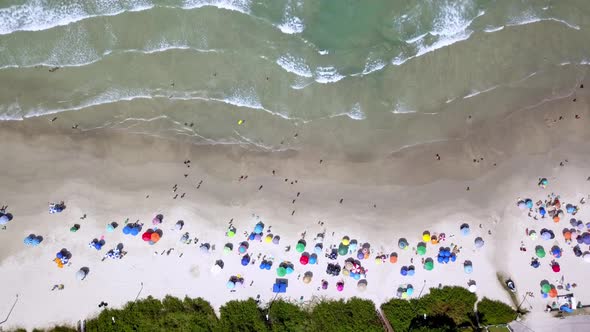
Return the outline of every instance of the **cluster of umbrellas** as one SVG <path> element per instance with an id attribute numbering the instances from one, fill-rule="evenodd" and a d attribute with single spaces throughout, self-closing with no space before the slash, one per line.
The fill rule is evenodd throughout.
<path id="1" fill-rule="evenodd" d="M 262 222 L 258 222 L 255 226 L 253 231 L 249 236 L 249 240 L 252 241 L 257 241 L 261 242 L 262 240 L 264 228 L 264 224 Z M 272 234 L 271 236 L 271 241 L 272 239 Z"/>
<path id="2" fill-rule="evenodd" d="M 242 266 L 246 266 L 250 263 L 251 257 L 250 259 L 250 255 L 246 254 L 247 255 L 242 256 L 241 260 L 241 264 Z"/>
<path id="3" fill-rule="evenodd" d="M 408 285 L 398 287 L 397 292 L 397 297 L 404 298 L 406 298 L 412 295 L 414 291 L 414 289 L 412 285 L 410 284 L 406 284 Z"/>
<path id="4" fill-rule="evenodd" d="M 340 274 L 341 270 L 341 268 L 339 264 L 335 264 L 329 263 L 327 266 L 326 272 L 328 275 L 337 276 Z"/>
<path id="5" fill-rule="evenodd" d="M 159 229 L 151 229 L 151 228 L 142 234 L 142 240 L 149 243 L 151 245 L 152 245 L 158 242 L 161 238 L 163 234 L 163 232 Z"/>
<path id="6" fill-rule="evenodd" d="M 357 259 L 361 260 L 366 259 L 368 259 L 371 253 L 370 246 L 370 244 L 368 243 L 364 243 L 362 246 L 362 248 L 358 250 L 357 255 Z"/>
<path id="7" fill-rule="evenodd" d="M 89 243 L 89 247 L 97 250 L 101 250 L 105 243 L 106 243 L 104 239 L 99 240 L 95 238 Z"/>
<path id="8" fill-rule="evenodd" d="M 229 289 L 233 289 L 237 286 L 243 286 L 244 283 L 244 279 L 242 277 L 238 276 L 231 276 L 228 281 L 226 285 L 227 288 Z"/>
<path id="9" fill-rule="evenodd" d="M 280 277 L 284 277 L 285 275 L 292 274 L 294 271 L 294 267 L 292 263 L 288 262 L 284 261 L 286 262 L 282 262 L 277 269 L 277 275 Z"/>
<path id="10" fill-rule="evenodd" d="M 304 251 L 300 257 L 299 261 L 302 265 L 313 264 L 311 265 L 317 264 L 317 254 L 310 254 Z"/>
<path id="11" fill-rule="evenodd" d="M 0 212 L 0 225 L 4 225 L 6 224 L 13 219 L 13 218 L 12 214 L 8 213 Z"/>
<path id="12" fill-rule="evenodd" d="M 590 222 L 585 224 L 584 223 L 584 222 L 575 218 L 571 218 L 570 221 L 570 225 L 575 228 L 576 228 L 581 231 L 585 229 L 583 228 L 589 228 L 590 230 Z M 571 231 L 573 232 L 574 230 L 572 229 Z"/>
<path id="13" fill-rule="evenodd" d="M 50 203 L 49 206 L 49 212 L 50 214 L 59 213 L 63 211 L 66 207 L 63 201 L 62 202 L 56 203 Z"/>
<path id="14" fill-rule="evenodd" d="M 128 235 L 136 236 L 140 233 L 142 228 L 141 225 L 133 223 L 134 224 L 126 224 L 123 228 L 122 230 L 123 234 Z"/>
<path id="15" fill-rule="evenodd" d="M 64 248 L 58 252 L 56 253 L 56 257 L 53 261 L 56 263 L 59 268 L 63 268 L 64 265 L 68 264 L 70 258 L 71 259 L 72 254 L 66 249 Z"/>
<path id="16" fill-rule="evenodd" d="M 584 233 L 577 237 L 576 240 L 578 244 L 582 244 L 590 245 L 590 233 L 586 232 L 584 232 Z"/>
<path id="17" fill-rule="evenodd" d="M 344 236 L 341 241 L 338 247 L 338 255 L 343 256 L 344 256 L 357 250 L 358 242 L 355 240 L 351 240 L 348 236 Z M 358 257 L 356 258 L 363 259 L 368 258 L 368 252 L 366 256 L 365 253 L 366 252 L 362 252 L 362 248 L 357 255 L 358 256 L 363 255 L 362 258 Z"/>
<path id="18" fill-rule="evenodd" d="M 43 237 L 42 236 L 38 236 L 34 234 L 31 234 L 25 238 L 23 242 L 24 242 L 25 245 L 32 246 L 37 246 L 43 241 Z"/>
<path id="19" fill-rule="evenodd" d="M 553 298 L 557 297 L 558 293 L 556 288 L 555 287 L 555 286 L 548 284 L 550 283 L 546 280 L 543 280 L 541 283 L 541 293 L 544 299 L 548 297 Z"/>
<path id="20" fill-rule="evenodd" d="M 261 270 L 270 270 L 272 266 L 273 262 L 269 260 L 262 260 L 259 267 L 260 267 Z"/>
<path id="21" fill-rule="evenodd" d="M 415 267 L 412 265 L 408 266 L 410 267 L 406 266 L 402 266 L 400 270 L 400 274 L 403 276 L 413 276 L 415 273 Z"/>
<path id="22" fill-rule="evenodd" d="M 455 262 L 456 260 L 456 254 L 451 252 L 450 248 L 446 247 L 448 248 L 440 248 L 439 251 L 437 258 L 437 261 L 440 263 L 446 264 L 450 262 Z"/>
<path id="23" fill-rule="evenodd" d="M 109 232 L 113 232 L 118 225 L 116 222 L 113 222 L 106 225 L 106 231 Z"/>
<path id="24" fill-rule="evenodd" d="M 158 225 L 162 223 L 163 221 L 164 216 L 161 214 L 159 214 L 155 216 L 152 220 L 153 225 Z"/>
<path id="25" fill-rule="evenodd" d="M 76 272 L 76 279 L 80 280 L 84 280 L 87 276 L 89 272 L 89 269 L 85 267 L 84 267 L 80 269 Z"/>
<path id="26" fill-rule="evenodd" d="M 346 260 L 342 273 L 344 276 L 348 276 L 354 279 L 355 280 L 365 279 L 366 277 L 366 269 L 361 266 L 360 262 L 354 260 L 354 259 L 350 258 Z"/>

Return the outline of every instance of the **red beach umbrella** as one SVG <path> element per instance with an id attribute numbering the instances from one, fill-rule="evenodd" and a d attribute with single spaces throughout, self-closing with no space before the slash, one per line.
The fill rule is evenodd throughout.
<path id="1" fill-rule="evenodd" d="M 151 234 L 154 232 L 147 230 L 149 231 L 144 232 L 142 235 L 142 240 L 146 241 L 146 242 L 151 240 Z"/>
<path id="2" fill-rule="evenodd" d="M 560 272 L 560 265 L 556 263 L 557 264 L 553 264 L 552 267 L 553 272 Z"/>
<path id="3" fill-rule="evenodd" d="M 300 263 L 303 265 L 307 265 L 309 262 L 309 256 L 305 255 L 302 255 L 300 258 Z"/>

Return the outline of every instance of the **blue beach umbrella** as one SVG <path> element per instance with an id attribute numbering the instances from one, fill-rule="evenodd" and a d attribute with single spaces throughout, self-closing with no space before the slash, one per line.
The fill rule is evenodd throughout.
<path id="1" fill-rule="evenodd" d="M 461 224 L 460 230 L 462 235 L 465 236 L 469 235 L 470 231 L 469 225 L 467 224 L 463 224 L 462 226 Z"/>
<path id="2" fill-rule="evenodd" d="M 141 230 L 141 227 L 140 226 L 136 226 L 136 227 L 131 228 L 130 234 L 133 236 L 137 236 Z"/>
<path id="3" fill-rule="evenodd" d="M 244 255 L 241 260 L 242 267 L 243 266 L 247 266 L 250 261 L 250 256 L 248 255 Z"/>
<path id="4" fill-rule="evenodd" d="M 249 236 L 249 240 L 252 241 L 255 239 L 256 234 L 255 233 L 251 233 Z"/>
<path id="5" fill-rule="evenodd" d="M 544 207 L 540 207 L 539 210 L 539 212 L 542 217 L 545 216 L 546 212 L 546 211 Z"/>
<path id="6" fill-rule="evenodd" d="M 408 270 L 406 266 L 403 266 L 400 271 L 400 273 L 402 276 L 406 276 L 408 274 Z"/>
<path id="7" fill-rule="evenodd" d="M 408 287 L 406 290 L 406 294 L 409 296 L 411 296 L 413 294 L 414 290 L 412 287 Z"/>
<path id="8" fill-rule="evenodd" d="M 317 264 L 317 256 L 316 254 L 312 254 L 309 258 L 309 264 Z"/>
<path id="9" fill-rule="evenodd" d="M 407 275 L 410 276 L 414 276 L 415 272 L 415 271 L 414 267 L 410 267 L 409 269 L 408 267 Z"/>
<path id="10" fill-rule="evenodd" d="M 286 269 L 286 274 L 290 274 L 294 272 L 294 269 L 290 266 L 289 265 Z"/>
<path id="11" fill-rule="evenodd" d="M 123 234 L 125 234 L 126 235 L 131 233 L 132 228 L 128 225 L 127 225 L 125 226 L 124 226 L 122 230 Z"/>
<path id="12" fill-rule="evenodd" d="M 254 229 L 254 233 L 258 233 L 258 234 L 262 233 L 264 228 L 264 224 L 260 222 L 258 223 L 257 223 Z"/>
<path id="13" fill-rule="evenodd" d="M 533 207 L 533 201 L 530 199 L 526 199 L 525 202 L 527 208 L 532 209 Z"/>

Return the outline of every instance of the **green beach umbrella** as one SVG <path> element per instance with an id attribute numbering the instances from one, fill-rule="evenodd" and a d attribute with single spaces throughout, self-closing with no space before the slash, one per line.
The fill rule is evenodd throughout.
<path id="1" fill-rule="evenodd" d="M 339 246 L 338 251 L 339 255 L 343 256 L 347 254 L 348 252 L 348 246 L 345 245 L 341 243 Z"/>
<path id="2" fill-rule="evenodd" d="M 286 275 L 286 268 L 282 266 L 280 266 L 277 270 L 277 275 L 280 277 L 282 277 Z"/>
<path id="3" fill-rule="evenodd" d="M 299 253 L 303 252 L 305 249 L 305 244 L 302 243 L 302 242 L 298 242 L 300 243 L 297 243 L 296 247 L 296 251 Z"/>
<path id="4" fill-rule="evenodd" d="M 539 246 L 536 249 L 536 253 L 537 257 L 541 258 L 545 257 L 546 254 L 543 247 Z"/>
<path id="5" fill-rule="evenodd" d="M 420 255 L 425 255 L 426 251 L 426 246 L 423 244 L 419 244 L 417 248 L 417 253 Z"/>
<path id="6" fill-rule="evenodd" d="M 432 270 L 434 266 L 433 261 L 429 261 L 431 260 L 427 261 L 426 261 L 424 265 L 424 269 L 428 271 Z"/>
<path id="7" fill-rule="evenodd" d="M 542 293 L 547 294 L 551 289 L 551 288 L 550 284 L 543 284 L 541 288 Z"/>

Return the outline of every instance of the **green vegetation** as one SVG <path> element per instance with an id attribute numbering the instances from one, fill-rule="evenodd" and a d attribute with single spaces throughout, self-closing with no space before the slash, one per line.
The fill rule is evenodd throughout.
<path id="1" fill-rule="evenodd" d="M 399 331 L 407 331 L 411 329 L 414 331 L 449 331 L 456 330 L 461 327 L 472 327 L 476 326 L 475 315 L 473 308 L 477 299 L 476 295 L 461 287 L 446 287 L 439 289 L 431 289 L 430 293 L 419 299 L 405 300 L 397 299 L 393 299 L 381 306 L 384 313 L 394 330 Z"/>
<path id="2" fill-rule="evenodd" d="M 311 313 L 311 319 L 313 327 L 312 331 L 383 331 L 382 324 L 377 315 L 375 306 L 373 302 L 369 300 L 365 300 L 354 297 L 345 302 L 343 300 L 337 301 L 327 301 L 318 303 L 313 309 Z"/>
<path id="3" fill-rule="evenodd" d="M 478 304 L 477 308 L 479 317 L 480 324 L 485 325 L 491 325 L 506 324 L 516 319 L 516 312 L 508 305 L 502 302 L 494 300 L 489 299 L 484 297 Z"/>
<path id="4" fill-rule="evenodd" d="M 346 301 L 322 301 L 306 309 L 296 304 L 279 300 L 274 301 L 268 306 L 260 308 L 254 298 L 243 301 L 230 301 L 220 308 L 220 318 L 218 319 L 211 305 L 201 298 L 192 299 L 185 296 L 183 300 L 169 296 L 161 300 L 150 297 L 139 301 L 127 303 L 122 309 L 105 309 L 96 317 L 85 322 L 87 332 L 99 331 L 103 332 L 116 331 L 220 331 L 271 331 L 276 332 L 291 331 L 295 332 L 316 331 L 322 332 L 337 331 L 383 331 L 383 327 L 373 301 L 356 298 L 352 298 Z M 406 300 L 393 299 L 381 306 L 384 315 L 396 332 L 405 331 L 432 331 L 436 332 L 459 331 L 473 331 L 477 329 L 473 308 L 477 297 L 462 287 L 445 287 L 440 289 L 431 289 L 430 293 L 419 299 Z M 480 325 L 506 324 L 516 318 L 516 313 L 509 305 L 485 298 L 478 305 Z M 49 330 L 53 332 L 73 332 L 73 328 L 59 326 Z"/>
<path id="5" fill-rule="evenodd" d="M 508 327 L 504 326 L 495 326 L 491 327 L 488 327 L 487 330 L 489 332 L 509 332 L 511 331 Z"/>

